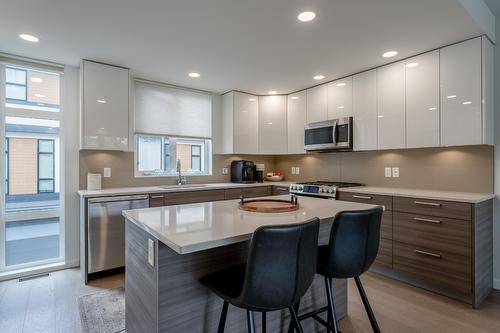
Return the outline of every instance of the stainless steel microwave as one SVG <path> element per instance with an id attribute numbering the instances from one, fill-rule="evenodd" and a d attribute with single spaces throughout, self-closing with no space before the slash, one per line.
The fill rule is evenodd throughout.
<path id="1" fill-rule="evenodd" d="M 307 151 L 318 151 L 341 150 L 352 150 L 353 146 L 353 117 L 346 117 L 344 118 L 334 119 L 320 122 L 310 123 L 305 126 L 305 144 L 304 149 Z"/>

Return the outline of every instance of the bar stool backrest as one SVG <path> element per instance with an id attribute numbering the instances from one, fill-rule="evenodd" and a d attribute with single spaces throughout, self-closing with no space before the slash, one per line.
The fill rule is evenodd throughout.
<path id="1" fill-rule="evenodd" d="M 383 210 L 382 206 L 367 210 L 355 211 L 345 211 L 338 214 L 334 219 L 330 235 L 328 257 L 326 270 L 334 277 L 341 278 L 349 278 L 361 275 L 364 272 L 372 265 L 377 255 L 379 247 L 380 227 Z"/>
<path id="2" fill-rule="evenodd" d="M 263 309 L 271 311 L 289 307 L 294 304 L 302 297 L 313 282 L 317 261 L 317 250 L 319 227 L 319 218 L 314 218 L 303 223 L 285 225 L 260 227 L 254 233 L 250 246 L 243 288 L 239 298 L 242 303 L 248 304 L 250 309 L 263 311 Z"/>

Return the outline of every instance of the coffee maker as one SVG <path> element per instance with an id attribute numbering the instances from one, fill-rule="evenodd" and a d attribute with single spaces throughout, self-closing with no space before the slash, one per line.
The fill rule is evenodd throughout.
<path id="1" fill-rule="evenodd" d="M 236 183 L 256 183 L 254 176 L 255 172 L 255 166 L 254 162 L 246 160 L 236 160 L 231 162 L 231 182 Z"/>

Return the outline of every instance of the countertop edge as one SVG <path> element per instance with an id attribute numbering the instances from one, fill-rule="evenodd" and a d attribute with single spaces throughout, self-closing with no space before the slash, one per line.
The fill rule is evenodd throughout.
<path id="1" fill-rule="evenodd" d="M 413 197 L 422 199 L 450 201 L 477 204 L 495 198 L 495 194 L 483 193 L 445 191 L 418 189 L 386 188 L 365 186 L 367 187 L 359 187 L 339 188 L 339 192 L 358 193 L 367 193 L 377 195 L 381 195 L 403 197 Z M 466 198 L 465 196 L 470 196 L 470 198 Z"/>

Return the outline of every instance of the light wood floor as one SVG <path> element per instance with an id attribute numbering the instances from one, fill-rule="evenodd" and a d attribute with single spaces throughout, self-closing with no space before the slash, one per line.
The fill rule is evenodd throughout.
<path id="1" fill-rule="evenodd" d="M 391 280 L 372 273 L 367 273 L 362 278 L 364 286 L 383 332 L 452 332 L 456 333 L 473 332 L 500 332 L 500 292 L 493 292 L 479 310 L 472 310 L 469 305 Z M 105 289 L 123 286 L 125 275 L 121 274 L 96 280 L 86 286 L 81 283 L 79 272 L 76 268 L 53 273 L 48 277 L 23 282 L 11 281 L 0 282 L 0 333 L 43 332 L 80 332 L 79 314 L 77 308 L 77 297 Z M 353 281 L 349 281 L 349 316 L 339 322 L 342 333 L 355 332 L 372 332 L 362 304 Z"/>

